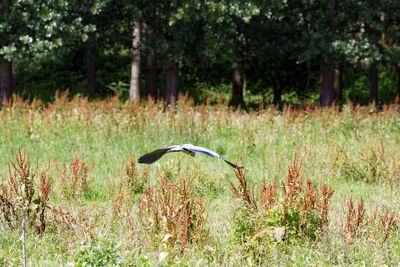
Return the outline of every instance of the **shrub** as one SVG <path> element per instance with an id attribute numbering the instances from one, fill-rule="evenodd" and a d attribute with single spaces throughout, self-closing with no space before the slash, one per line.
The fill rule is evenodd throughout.
<path id="1" fill-rule="evenodd" d="M 9 179 L 8 183 L 2 183 L 0 190 L 0 213 L 4 222 L 12 229 L 16 229 L 20 228 L 24 221 L 35 227 L 37 233 L 41 235 L 44 231 L 46 226 L 46 215 L 48 208 L 48 203 L 51 190 L 51 179 L 44 170 L 40 174 L 39 184 L 36 184 L 35 179 L 37 172 L 33 172 L 31 168 L 29 154 L 19 151 L 16 157 L 16 162 L 10 164 L 9 171 Z"/>
<path id="2" fill-rule="evenodd" d="M 82 243 L 75 257 L 74 262 L 76 267 L 91 266 L 101 267 L 102 266 L 121 266 L 122 262 L 122 258 L 119 256 L 116 245 L 114 243 L 105 241 L 101 242 L 97 241 L 93 241 L 88 243 Z"/>
<path id="3" fill-rule="evenodd" d="M 387 241 L 395 229 L 398 229 L 398 223 L 396 219 L 397 215 L 395 211 L 391 211 L 386 208 L 379 212 L 377 208 L 369 217 L 366 213 L 364 202 L 362 199 L 356 204 L 351 197 L 348 201 L 346 211 L 341 219 L 342 230 L 343 230 L 345 241 L 348 243 L 352 243 L 355 238 L 365 237 L 373 242 L 372 243 L 379 241 L 383 243 Z"/>
<path id="4" fill-rule="evenodd" d="M 149 172 L 149 168 L 145 168 L 141 174 L 140 176 L 139 174 L 136 167 L 136 162 L 135 158 L 131 158 L 127 164 L 125 166 L 125 171 L 128 190 L 134 194 L 136 194 L 143 193 L 146 187 L 146 185 L 148 181 Z"/>
<path id="5" fill-rule="evenodd" d="M 94 167 L 94 163 L 88 165 L 85 159 L 81 159 L 78 157 L 74 157 L 69 165 L 64 163 L 60 166 L 55 160 L 55 167 L 57 171 L 61 189 L 63 196 L 68 199 L 75 199 L 83 196 L 89 192 L 89 186 L 91 182 L 91 177 Z"/>
<path id="6" fill-rule="evenodd" d="M 395 162 L 399 160 L 394 157 L 389 160 L 385 155 L 384 151 L 383 144 L 377 145 L 379 146 L 373 145 L 370 146 L 358 155 L 357 154 L 351 157 L 344 151 L 341 151 L 337 164 L 341 176 L 350 181 L 363 181 L 367 183 L 386 183 L 392 186 L 396 181 L 396 172 L 398 172 L 397 166 L 390 166 L 397 164 L 392 164 L 391 160 Z"/>
<path id="7" fill-rule="evenodd" d="M 157 187 L 148 186 L 144 196 L 139 202 L 139 215 L 144 228 L 149 235 L 151 241 L 154 246 L 169 250 L 177 249 L 179 254 L 183 254 L 188 246 L 191 244 L 203 245 L 206 241 L 208 236 L 208 231 L 205 227 L 205 221 L 206 217 L 204 204 L 202 199 L 194 197 L 191 185 L 192 180 L 180 179 L 177 184 L 169 182 L 165 176 L 160 175 Z"/>
<path id="8" fill-rule="evenodd" d="M 80 208 L 74 211 L 70 211 L 66 209 L 56 207 L 51 209 L 51 214 L 49 223 L 59 229 L 63 229 L 74 232 L 79 239 L 85 238 L 87 240 L 94 240 L 96 225 L 95 223 L 98 218 L 98 214 L 92 212 L 88 212 L 85 208 Z"/>
<path id="9" fill-rule="evenodd" d="M 286 244 L 291 244 L 294 240 L 315 241 L 323 231 L 328 222 L 328 214 L 330 199 L 334 190 L 323 183 L 319 188 L 314 186 L 310 180 L 305 181 L 301 172 L 301 163 L 296 159 L 290 164 L 286 178 L 281 187 L 281 195 L 278 194 L 278 186 L 276 181 L 270 184 L 262 183 L 260 189 L 260 196 L 258 202 L 251 191 L 247 188 L 247 184 L 244 172 L 241 170 L 236 170 L 236 176 L 239 182 L 237 186 L 230 182 L 231 189 L 234 195 L 240 200 L 240 204 L 236 210 L 233 222 L 233 234 L 235 243 L 241 245 L 246 253 L 250 255 L 256 256 L 272 247 L 276 246 L 279 242 L 284 240 Z"/>

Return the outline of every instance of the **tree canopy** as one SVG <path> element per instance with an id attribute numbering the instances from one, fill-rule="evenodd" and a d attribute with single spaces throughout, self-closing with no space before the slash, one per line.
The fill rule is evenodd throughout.
<path id="1" fill-rule="evenodd" d="M 207 97 L 222 95 L 229 96 L 232 105 L 244 105 L 246 101 L 254 104 L 315 102 L 324 106 L 342 102 L 349 99 L 360 104 L 393 102 L 400 93 L 400 2 L 387 0 L 381 1 L 330 0 L 320 1 L 309 0 L 293 1 L 280 0 L 224 1 L 186 0 L 160 1 L 91 0 L 77 1 L 53 0 L 40 1 L 30 0 L 0 0 L 0 98 L 9 100 L 13 92 L 28 98 L 37 97 L 50 100 L 56 90 L 68 90 L 72 93 L 82 93 L 94 98 L 120 93 L 134 101 L 148 96 L 166 99 L 168 103 L 175 100 L 179 92 L 188 93 L 197 101 L 205 101 Z"/>

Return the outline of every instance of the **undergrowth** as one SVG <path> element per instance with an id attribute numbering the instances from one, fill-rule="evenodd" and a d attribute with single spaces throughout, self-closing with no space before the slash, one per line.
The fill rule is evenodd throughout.
<path id="1" fill-rule="evenodd" d="M 399 116 L 395 106 L 385 106 L 382 112 L 349 104 L 342 108 L 322 109 L 312 105 L 303 111 L 286 105 L 282 110 L 272 106 L 262 107 L 256 112 L 234 110 L 223 103 L 195 105 L 188 97 L 181 97 L 175 106 L 166 107 L 163 103 L 151 101 L 133 105 L 121 102 L 117 96 L 102 102 L 60 94 L 47 106 L 37 100 L 27 103 L 16 97 L 14 102 L 0 110 L 0 248 L 0 265 L 19 266 L 25 257 L 29 266 L 101 265 L 146 266 L 169 265 L 222 266 L 265 265 L 361 265 L 365 264 L 396 266 L 400 261 L 399 201 L 400 167 Z M 245 170 L 237 170 L 235 180 L 228 181 L 234 170 L 219 160 L 200 155 L 193 158 L 177 153 L 168 154 L 152 165 L 144 166 L 135 162 L 139 156 L 156 148 L 179 143 L 192 143 L 212 149 L 231 161 L 244 166 Z"/>
<path id="2" fill-rule="evenodd" d="M 314 186 L 311 180 L 305 180 L 302 174 L 301 168 L 301 164 L 296 158 L 289 166 L 286 178 L 282 183 L 279 192 L 277 181 L 270 183 L 262 182 L 260 186 L 260 193 L 258 201 L 247 185 L 245 174 L 242 170 L 236 170 L 236 176 L 239 183 L 236 187 L 231 181 L 230 184 L 233 193 L 240 201 L 234 217 L 234 225 L 233 230 L 234 242 L 244 250 L 245 254 L 256 258 L 262 262 L 266 259 L 262 256 L 269 252 L 281 242 L 283 242 L 287 245 L 303 241 L 310 242 L 316 242 L 325 229 L 328 222 L 328 215 L 330 200 L 334 192 L 333 188 L 324 184 L 318 187 Z"/>

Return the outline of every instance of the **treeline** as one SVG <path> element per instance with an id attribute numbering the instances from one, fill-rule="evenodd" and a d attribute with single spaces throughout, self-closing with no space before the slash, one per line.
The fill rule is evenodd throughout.
<path id="1" fill-rule="evenodd" d="M 67 89 L 94 97 L 107 95 L 114 92 L 125 92 L 133 103 L 144 97 L 163 98 L 169 103 L 176 99 L 180 91 L 188 91 L 197 100 L 211 92 L 217 93 L 229 84 L 231 105 L 244 105 L 244 90 L 251 95 L 261 95 L 264 102 L 280 103 L 289 95 L 318 99 L 321 105 L 327 106 L 344 101 L 349 98 L 356 102 L 369 103 L 393 102 L 400 93 L 400 1 L 386 0 L 377 1 L 367 0 L 304 0 L 296 1 L 276 0 L 252 1 L 204 0 L 140 1 L 112 0 L 0 0 L 0 99 L 10 100 L 14 91 L 27 97 L 54 95 L 54 91 Z"/>

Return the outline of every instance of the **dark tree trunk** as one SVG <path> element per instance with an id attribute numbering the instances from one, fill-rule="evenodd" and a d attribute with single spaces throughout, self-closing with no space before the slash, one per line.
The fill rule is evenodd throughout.
<path id="1" fill-rule="evenodd" d="M 378 71 L 376 63 L 372 63 L 369 69 L 369 99 L 370 103 L 377 103 L 378 99 Z"/>
<path id="2" fill-rule="evenodd" d="M 166 67 L 165 89 L 165 96 L 167 105 L 173 103 L 177 100 L 178 96 L 178 91 L 179 87 L 178 80 L 178 70 L 179 72 L 178 66 L 176 62 L 172 60 L 168 60 Z"/>
<path id="3" fill-rule="evenodd" d="M 85 43 L 85 64 L 86 78 L 87 90 L 89 95 L 93 95 L 96 91 L 96 32 L 92 32 L 88 34 L 88 38 Z"/>
<path id="4" fill-rule="evenodd" d="M 140 97 L 140 54 L 141 32 L 141 26 L 139 21 L 135 21 L 133 22 L 132 31 L 132 47 L 131 70 L 131 76 L 130 87 L 129 98 L 130 102 L 135 102 L 139 101 Z"/>
<path id="5" fill-rule="evenodd" d="M 328 15 L 332 18 L 336 16 L 336 4 L 337 6 L 336 0 L 329 0 L 328 5 Z"/>
<path id="6" fill-rule="evenodd" d="M 241 68 L 236 67 L 234 70 L 232 80 L 232 96 L 229 104 L 233 106 L 237 106 L 242 105 L 244 104 L 243 93 L 243 87 L 244 81 L 242 73 L 240 69 Z"/>
<path id="7" fill-rule="evenodd" d="M 85 41 L 84 52 L 85 74 L 86 83 L 88 95 L 93 95 L 96 91 L 96 32 L 89 32 L 87 40 Z M 94 24 L 94 17 L 92 13 L 91 14 L 91 9 L 94 3 L 94 0 L 84 0 L 84 6 L 83 21 L 84 25 Z"/>
<path id="8" fill-rule="evenodd" d="M 335 97 L 334 80 L 335 76 L 333 64 L 332 60 L 328 52 L 326 52 L 321 63 L 320 70 L 320 105 L 323 107 L 328 106 L 328 107 L 332 105 L 334 101 Z M 336 0 L 329 0 L 327 9 L 326 16 L 332 18 L 331 22 L 330 27 L 334 27 L 333 22 L 336 15 Z"/>
<path id="9" fill-rule="evenodd" d="M 0 58 L 0 106 L 4 105 L 3 104 L 3 100 L 7 102 L 11 100 L 12 92 L 12 66 L 11 62 L 3 58 Z"/>
<path id="10" fill-rule="evenodd" d="M 335 93 L 333 83 L 334 78 L 334 74 L 332 64 L 330 64 L 329 60 L 326 60 L 325 62 L 321 64 L 320 83 L 320 105 L 324 107 L 325 106 L 330 106 L 333 104 L 334 98 Z"/>
<path id="11" fill-rule="evenodd" d="M 146 58 L 146 62 L 145 83 L 145 90 L 147 97 L 152 97 L 150 98 L 156 99 L 157 97 L 157 90 L 156 83 L 157 74 L 156 57 L 156 53 L 154 49 L 150 49 L 147 54 Z"/>
<path id="12" fill-rule="evenodd" d="M 396 69 L 397 75 L 397 84 L 396 97 L 399 97 L 400 99 L 400 64 L 399 67 L 398 65 Z"/>
<path id="13" fill-rule="evenodd" d="M 11 100 L 12 92 L 12 63 L 8 60 L 2 57 L 0 57 L 0 106 L 2 106 L 4 100 L 5 101 L 9 101 Z M 9 0 L 1 0 L 0 5 L 0 16 L 2 16 L 7 15 L 10 11 L 11 4 Z M 5 34 L 1 34 L 0 32 L 0 38 L 3 40 L 7 40 L 8 38 L 9 37 Z"/>
<path id="14" fill-rule="evenodd" d="M 370 66 L 368 71 L 369 85 L 369 99 L 370 103 L 374 103 L 377 104 L 378 98 L 378 70 L 376 62 L 373 62 Z M 378 35 L 372 33 L 371 37 L 371 41 L 373 45 L 378 45 Z"/>
<path id="15" fill-rule="evenodd" d="M 334 77 L 333 86 L 335 94 L 335 97 L 340 101 L 344 100 L 343 99 L 343 95 L 342 91 L 343 87 L 343 79 L 342 70 L 340 67 L 336 67 L 334 70 Z"/>
<path id="16" fill-rule="evenodd" d="M 279 105 L 281 101 L 281 97 L 282 91 L 280 84 L 279 83 L 275 85 L 273 89 L 273 104 L 275 105 Z"/>

